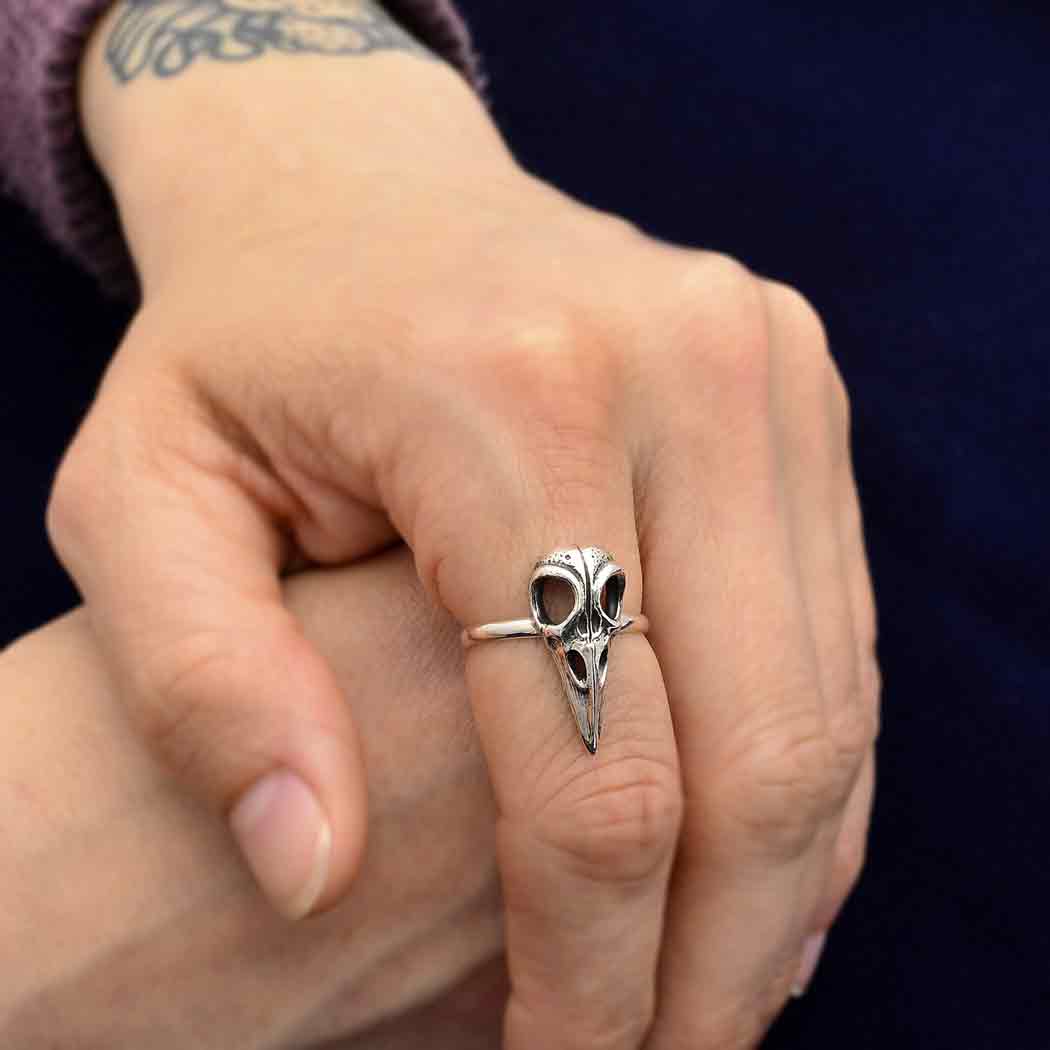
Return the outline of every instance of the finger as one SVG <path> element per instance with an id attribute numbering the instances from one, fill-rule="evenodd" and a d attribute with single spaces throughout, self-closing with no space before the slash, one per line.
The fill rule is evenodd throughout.
<path id="1" fill-rule="evenodd" d="M 797 550 L 790 484 L 784 477 L 783 452 L 773 425 L 773 354 L 762 296 L 751 276 L 718 267 L 707 279 L 725 282 L 718 303 L 738 309 L 732 344 L 701 318 L 694 319 L 703 363 L 675 374 L 703 374 L 705 382 L 664 391 L 665 419 L 693 418 L 691 448 L 674 450 L 671 434 L 654 424 L 662 458 L 641 480 L 643 553 L 652 638 L 667 683 L 683 769 L 686 815 L 669 906 L 659 1013 L 652 1046 L 752 1046 L 784 1002 L 794 979 L 809 920 L 822 887 L 828 822 L 840 813 L 856 771 L 840 762 L 836 713 L 827 700 L 818 650 L 827 645 L 841 647 L 842 627 L 832 623 L 830 638 L 815 639 L 800 554 L 834 566 L 822 543 Z M 832 605 L 842 608 L 841 593 L 830 592 Z"/>
<path id="2" fill-rule="evenodd" d="M 824 886 L 809 925 L 811 941 L 823 940 L 858 880 L 864 864 L 875 782 L 874 743 L 878 725 L 879 674 L 874 654 L 875 611 L 850 452 L 850 404 L 838 370 L 824 350 L 826 342 L 816 316 L 793 290 L 769 281 L 764 289 L 778 323 L 772 329 L 784 345 L 774 359 L 793 364 L 782 374 L 780 411 L 775 416 L 785 421 L 782 437 L 791 490 L 794 494 L 796 547 L 804 569 L 826 700 L 848 718 L 868 727 L 864 735 L 871 741 L 842 814 L 823 831 L 818 866 L 824 869 Z M 807 951 L 794 993 L 801 994 L 812 975 L 816 960 Z M 825 407 L 827 441 L 821 442 L 821 429 L 812 425 Z M 813 368 L 798 367 L 804 353 L 817 356 Z M 806 375 L 813 376 L 807 390 Z"/>
<path id="3" fill-rule="evenodd" d="M 807 943 L 793 993 L 803 994 L 820 956 L 815 954 L 859 875 L 874 783 L 870 741 L 875 735 L 866 691 L 870 658 L 863 653 L 868 616 L 855 591 L 858 574 L 866 572 L 864 552 L 846 544 L 843 525 L 843 488 L 852 490 L 849 397 L 829 351 L 825 334 L 817 314 L 797 292 L 777 282 L 762 282 L 772 347 L 774 412 L 790 504 L 791 532 L 803 583 L 802 592 L 815 645 L 830 736 L 849 741 L 857 750 L 841 759 L 852 762 L 858 775 L 841 812 L 833 814 L 817 834 L 811 856 L 812 884 L 821 887 L 808 921 Z"/>
<path id="4" fill-rule="evenodd" d="M 511 994 L 504 1022 L 507 1050 L 601 1046 L 613 1050 L 637 1047 L 652 1017 L 663 908 L 681 809 L 676 754 L 663 683 L 653 652 L 642 636 L 615 638 L 608 655 L 604 729 L 595 755 L 584 746 L 550 653 L 541 641 L 487 642 L 467 652 L 467 680 L 479 736 L 488 763 L 499 814 L 498 849 L 506 911 L 506 935 Z M 629 467 L 604 419 L 594 419 L 595 402 L 580 396 L 568 421 L 556 399 L 535 406 L 508 470 L 507 446 L 471 459 L 469 475 L 445 454 L 443 461 L 459 481 L 458 490 L 435 462 L 427 467 L 442 497 L 406 515 L 421 524 L 413 544 L 421 575 L 462 624 L 522 617 L 529 609 L 529 580 L 535 561 L 554 549 L 597 543 L 614 554 L 627 573 L 626 609 L 638 610 L 641 585 Z M 558 391 L 600 391 L 592 377 L 574 376 L 549 388 Z M 406 487 L 420 499 L 419 484 Z M 536 382 L 514 385 L 536 390 Z"/>
<path id="5" fill-rule="evenodd" d="M 114 668 L 132 719 L 185 785 L 226 816 L 246 860 L 271 902 L 285 914 L 296 918 L 331 905 L 348 885 L 364 848 L 365 792 L 357 738 L 349 711 L 330 669 L 284 607 L 277 577 L 288 547 L 275 521 L 280 495 L 209 422 L 207 414 L 179 384 L 154 378 L 160 410 L 127 396 L 118 371 L 111 375 L 60 472 L 49 511 L 49 525 L 55 547 L 83 593 L 101 643 Z"/>
<path id="6" fill-rule="evenodd" d="M 879 732 L 881 677 L 876 657 L 876 609 L 864 540 L 861 508 L 851 464 L 846 460 L 839 471 L 839 487 L 842 503 L 838 520 L 857 648 L 859 702 L 867 714 L 875 738 Z M 876 777 L 875 751 L 873 742 L 847 805 L 836 841 L 833 870 L 818 912 L 816 928 L 825 928 L 834 921 L 860 876 L 865 861 Z"/>

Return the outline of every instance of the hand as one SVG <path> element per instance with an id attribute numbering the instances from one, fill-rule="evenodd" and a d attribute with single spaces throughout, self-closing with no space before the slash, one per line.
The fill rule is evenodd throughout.
<path id="1" fill-rule="evenodd" d="M 524 583 L 537 556 L 574 542 L 608 547 L 628 571 L 627 611 L 646 605 L 653 633 L 617 639 L 606 698 L 606 729 L 596 757 L 585 753 L 541 645 L 480 645 L 467 658 L 469 694 L 496 795 L 511 991 L 505 1026 L 507 1048 L 568 1047 L 740 1047 L 754 1044 L 794 983 L 807 938 L 828 928 L 861 866 L 871 792 L 877 692 L 873 607 L 849 458 L 847 400 L 815 314 L 800 296 L 722 257 L 663 245 L 534 181 L 514 164 L 474 98 L 450 71 L 407 55 L 381 55 L 351 66 L 301 54 L 259 60 L 281 76 L 250 77 L 251 65 L 197 64 L 173 84 L 137 83 L 120 89 L 88 74 L 85 111 L 95 150 L 113 183 L 146 297 L 58 477 L 49 520 L 55 544 L 80 585 L 137 724 L 186 783 L 226 814 L 264 890 L 291 915 L 330 907 L 347 888 L 363 850 L 364 786 L 354 725 L 330 670 L 282 602 L 277 578 L 290 563 L 345 563 L 403 537 L 429 594 L 462 624 L 525 615 Z"/>
<path id="2" fill-rule="evenodd" d="M 27 637 L 0 655 L 0 693 L 6 709 L 0 746 L 0 1045 L 24 1050 L 73 1045 L 79 1050 L 289 1048 L 353 1038 L 348 1047 L 492 1048 L 497 1042 L 500 1016 L 501 922 L 495 861 L 493 801 L 469 711 L 454 624 L 425 605 L 409 556 L 400 550 L 346 571 L 302 574 L 285 584 L 286 601 L 353 700 L 371 792 L 369 855 L 345 902 L 324 916 L 296 927 L 281 921 L 258 895 L 220 822 L 185 796 L 127 725 L 84 612 L 76 612 Z M 470 995 L 470 1037 L 460 1021 Z M 416 732 L 425 710 L 427 734 Z"/>

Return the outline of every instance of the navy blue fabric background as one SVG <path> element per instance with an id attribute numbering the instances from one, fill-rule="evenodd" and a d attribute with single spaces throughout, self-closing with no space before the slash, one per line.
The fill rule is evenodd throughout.
<path id="1" fill-rule="evenodd" d="M 496 115 L 523 163 L 585 200 L 624 214 L 661 237 L 733 253 L 754 269 L 797 285 L 820 308 L 855 404 L 855 459 L 879 604 L 885 700 L 878 797 L 867 873 L 836 928 L 809 997 L 788 1009 L 767 1045 L 804 1050 L 1048 1050 L 1050 1046 L 1050 253 L 1050 11 L 1035 2 L 842 4 L 628 0 L 542 4 L 463 0 L 488 62 Z M 5 372 L 0 394 L 4 551 L 0 643 L 66 608 L 75 598 L 47 551 L 41 520 L 49 477 L 126 318 L 43 243 L 23 215 L 5 205 L 0 266 Z"/>

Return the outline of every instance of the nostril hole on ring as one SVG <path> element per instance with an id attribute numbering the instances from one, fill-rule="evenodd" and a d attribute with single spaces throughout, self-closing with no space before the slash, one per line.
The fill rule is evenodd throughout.
<path id="1" fill-rule="evenodd" d="M 566 655 L 567 662 L 571 672 L 578 685 L 584 688 L 587 684 L 587 670 L 585 661 L 581 654 L 574 650 L 569 650 Z"/>

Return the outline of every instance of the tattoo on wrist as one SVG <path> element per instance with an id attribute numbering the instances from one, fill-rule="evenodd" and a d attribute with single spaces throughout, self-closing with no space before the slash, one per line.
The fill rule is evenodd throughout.
<path id="1" fill-rule="evenodd" d="M 363 55 L 382 50 L 393 50 L 434 57 L 372 0 L 125 0 L 105 46 L 105 56 L 118 81 L 125 84 L 145 73 L 168 79 L 181 73 L 199 59 L 238 62 L 260 58 L 271 52 L 323 54 L 340 56 Z"/>

